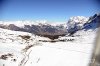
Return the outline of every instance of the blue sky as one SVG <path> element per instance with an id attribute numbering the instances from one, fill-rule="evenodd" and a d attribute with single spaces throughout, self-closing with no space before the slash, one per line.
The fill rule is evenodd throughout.
<path id="1" fill-rule="evenodd" d="M 53 22 L 57 21 L 60 22 L 66 21 L 68 19 L 72 16 L 86 16 L 86 17 L 90 16 L 94 14 L 99 10 L 98 6 L 96 2 L 96 0 L 0 0 L 0 15 L 1 13 L 0 18 L 0 20 L 47 20 Z"/>

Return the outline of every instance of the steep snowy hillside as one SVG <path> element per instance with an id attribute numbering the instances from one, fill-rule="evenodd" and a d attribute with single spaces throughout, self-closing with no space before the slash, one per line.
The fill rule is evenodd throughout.
<path id="1" fill-rule="evenodd" d="M 100 14 L 98 13 L 99 14 L 95 14 L 95 15 L 90 17 L 87 23 L 84 24 L 84 28 L 83 29 L 87 30 L 92 29 L 90 30 L 95 30 L 95 29 L 100 27 Z"/>

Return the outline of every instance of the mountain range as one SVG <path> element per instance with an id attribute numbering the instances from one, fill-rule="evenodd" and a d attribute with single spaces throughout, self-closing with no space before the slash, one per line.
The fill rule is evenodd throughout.
<path id="1" fill-rule="evenodd" d="M 13 22 L 9 21 L 5 22 L 7 21 L 1 21 L 0 24 L 0 28 L 7 29 L 15 31 L 20 31 L 27 32 L 37 35 L 41 36 L 48 37 L 51 39 L 55 39 L 59 37 L 60 36 L 64 36 L 70 34 L 68 35 L 72 35 L 78 31 L 82 30 L 86 31 L 90 30 L 94 30 L 99 27 L 100 21 L 100 14 L 98 13 L 94 15 L 89 17 L 79 16 L 72 17 L 67 21 L 66 22 L 66 23 L 55 24 L 46 22 L 40 23 L 42 22 L 34 23 L 33 21 L 33 23 L 29 21 L 24 22 L 22 21 L 17 21 Z"/>

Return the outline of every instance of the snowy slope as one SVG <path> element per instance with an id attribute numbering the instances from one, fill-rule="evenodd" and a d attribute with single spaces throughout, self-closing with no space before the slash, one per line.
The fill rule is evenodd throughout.
<path id="1" fill-rule="evenodd" d="M 91 34 L 85 37 L 84 39 L 81 37 L 82 39 L 81 41 L 80 38 L 75 37 L 77 38 L 75 41 L 71 42 L 58 42 L 54 43 L 50 42 L 39 42 L 38 40 L 42 39 L 46 40 L 50 40 L 50 39 L 43 37 L 36 36 L 29 33 L 24 32 L 14 31 L 4 29 L 0 29 L 0 37 L 1 35 L 0 40 L 0 66 L 67 66 L 65 65 L 72 66 L 87 66 L 89 62 L 91 55 L 91 51 L 93 47 L 93 43 L 91 41 L 87 42 L 84 43 L 84 40 L 89 40 L 87 37 L 90 37 Z M 28 36 L 26 35 L 31 36 L 31 38 L 27 40 L 24 39 L 20 36 Z M 67 38 L 69 37 L 64 37 Z M 83 60 L 80 60 L 81 59 Z"/>

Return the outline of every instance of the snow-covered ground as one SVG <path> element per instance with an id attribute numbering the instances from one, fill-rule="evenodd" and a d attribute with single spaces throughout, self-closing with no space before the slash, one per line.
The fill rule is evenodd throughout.
<path id="1" fill-rule="evenodd" d="M 38 40 L 50 40 L 50 39 L 43 37 L 35 36 L 35 35 L 30 33 L 17 31 L 13 31 L 5 29 L 1 29 L 0 27 L 0 66 L 88 66 L 90 60 L 93 47 L 93 44 L 95 37 L 96 34 L 90 31 L 87 32 L 87 33 L 83 31 L 84 32 L 80 31 L 77 33 L 81 35 L 79 36 L 78 37 L 76 32 L 75 36 L 76 34 L 76 37 L 70 37 L 64 36 L 66 37 L 61 37 L 58 39 L 74 39 L 74 41 L 56 42 L 41 42 Z M 26 36 L 30 37 L 29 38 L 25 37 Z M 82 32 L 82 36 L 81 34 Z M 24 39 L 23 37 L 24 36 Z"/>

